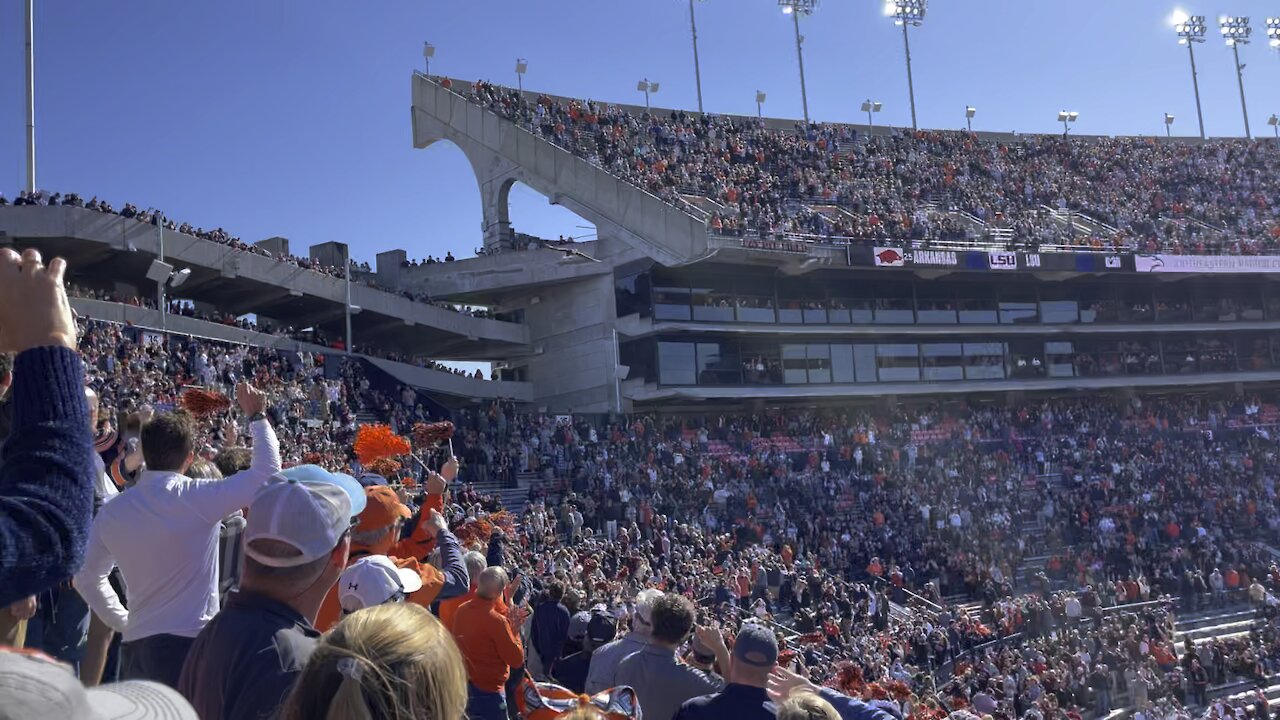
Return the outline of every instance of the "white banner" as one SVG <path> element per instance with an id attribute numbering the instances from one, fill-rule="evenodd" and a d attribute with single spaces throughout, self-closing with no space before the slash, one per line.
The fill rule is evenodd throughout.
<path id="1" fill-rule="evenodd" d="M 990 270 L 1018 270 L 1018 265 L 1017 261 L 1018 257 L 1016 252 L 988 252 L 988 259 Z"/>
<path id="2" fill-rule="evenodd" d="M 1135 270 L 1140 273 L 1280 273 L 1280 256 L 1209 256 L 1187 255 L 1135 255 Z"/>

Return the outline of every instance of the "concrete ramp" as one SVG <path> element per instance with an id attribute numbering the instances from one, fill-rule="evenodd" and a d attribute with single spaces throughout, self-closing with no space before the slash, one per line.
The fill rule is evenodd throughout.
<path id="1" fill-rule="evenodd" d="M 486 246 L 496 245 L 511 233 L 507 199 L 511 185 L 518 180 L 596 225 L 600 238 L 615 237 L 669 267 L 693 263 L 709 254 L 705 221 L 635 186 L 469 101 L 462 93 L 470 93 L 470 83 L 450 80 L 450 88 L 417 72 L 412 79 L 412 119 L 414 147 L 425 148 L 442 139 L 456 144 L 469 159 L 481 190 Z"/>

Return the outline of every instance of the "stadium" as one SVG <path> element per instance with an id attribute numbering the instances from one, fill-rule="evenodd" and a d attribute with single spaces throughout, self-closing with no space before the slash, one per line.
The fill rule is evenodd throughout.
<path id="1" fill-rule="evenodd" d="M 555 95 L 426 72 L 411 74 L 411 148 L 450 144 L 463 155 L 482 202 L 476 256 L 416 263 L 417 249 L 388 247 L 363 264 L 342 241 L 297 248 L 282 236 L 255 240 L 194 226 L 135 199 L 119 207 L 92 195 L 36 189 L 33 153 L 27 187 L 0 211 L 0 428 L 3 432 L 0 645 L 39 651 L 72 667 L 67 673 L 0 649 L 0 707 L 59 717 L 48 688 L 102 715 L 129 702 L 145 717 L 635 718 L 771 717 L 876 720 L 1280 718 L 1280 202 L 1280 139 L 1077 136 L 1064 110 L 1062 134 L 1023 134 L 874 125 L 823 122 L 803 121 L 651 106 L 647 79 L 643 106 Z M 592 225 L 591 239 L 539 237 L 513 223 L 511 191 L 519 183 Z M 895 2 L 903 37 L 924 18 L 926 2 Z M 1193 54 L 1205 20 L 1188 16 L 1177 27 Z M 1249 18 L 1223 18 L 1223 36 L 1247 42 Z M 799 17 L 816 3 L 785 0 L 801 50 Z M 1280 47 L 1280 18 L 1266 21 Z"/>

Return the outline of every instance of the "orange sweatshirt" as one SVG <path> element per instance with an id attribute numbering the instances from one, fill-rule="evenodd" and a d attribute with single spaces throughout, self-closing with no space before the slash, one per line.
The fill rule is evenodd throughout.
<path id="1" fill-rule="evenodd" d="M 498 611 L 495 600 L 476 597 L 458 608 L 454 615 L 455 639 L 464 659 L 470 684 L 479 690 L 491 693 L 502 693 L 512 667 L 520 667 L 524 662 L 524 653 L 521 641 L 506 617 Z"/>

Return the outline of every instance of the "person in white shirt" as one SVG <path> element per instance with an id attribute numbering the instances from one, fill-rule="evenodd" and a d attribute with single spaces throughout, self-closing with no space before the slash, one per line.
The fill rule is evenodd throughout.
<path id="1" fill-rule="evenodd" d="M 188 414 L 160 414 L 143 427 L 141 441 L 146 468 L 135 486 L 105 504 L 91 526 L 85 563 L 74 579 L 75 586 L 101 621 L 122 634 L 122 679 L 152 680 L 175 688 L 187 652 L 196 636 L 219 609 L 218 578 L 218 528 L 223 517 L 250 504 L 254 494 L 280 470 L 281 463 L 276 436 L 265 416 L 266 396 L 245 383 L 236 387 L 236 401 L 249 422 L 254 441 L 251 468 L 223 480 L 195 480 L 182 475 L 195 459 L 195 426 Z M 119 566 L 128 590 L 130 608 L 126 610 L 107 578 L 113 567 Z"/>

